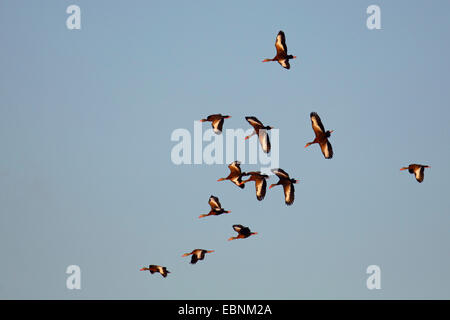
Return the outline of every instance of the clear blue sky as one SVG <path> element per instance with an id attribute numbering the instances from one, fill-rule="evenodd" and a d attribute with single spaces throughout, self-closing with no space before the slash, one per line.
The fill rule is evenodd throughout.
<path id="1" fill-rule="evenodd" d="M 450 298 L 450 255 L 449 141 L 450 5 L 448 1 L 289 1 L 214 1 L 164 2 L 148 1 L 8 1 L 0 1 L 0 299 L 112 299 L 335 299 Z M 228 128 L 248 128 L 244 116 L 253 115 L 280 130 L 280 166 L 302 182 L 296 186 L 296 200 L 292 207 L 285 206 L 280 186 L 268 191 L 265 201 L 256 201 L 253 184 L 241 190 L 228 182 L 215 182 L 227 174 L 226 165 L 174 165 L 170 159 L 172 131 L 180 127 L 193 131 L 193 121 L 218 112 L 233 115 L 225 123 Z M 305 150 L 304 145 L 314 137 L 309 118 L 310 111 L 318 112 L 327 128 L 335 130 L 331 139 L 336 156 L 325 161 L 317 145 Z M 278 30 L 285 30 L 289 52 L 298 56 L 288 72 L 275 63 L 260 63 L 275 54 L 274 41 Z M 232 214 L 198 220 L 197 216 L 209 210 L 207 202 L 213 193 Z M 81 266 L 82 290 L 66 290 L 66 267 L 72 264 Z M 66 8 L 73 3 L 81 7 L 82 30 L 66 29 Z M 373 3 L 380 5 L 382 30 L 366 29 L 366 8 Z M 381 290 L 366 289 L 366 267 L 373 264 L 381 266 Z M 413 176 L 398 170 L 409 163 L 430 164 L 422 184 L 417 183 Z M 228 242 L 234 223 L 247 225 L 260 234 L 248 239 Z M 182 254 L 196 248 L 217 250 L 193 266 Z M 138 271 L 149 263 L 167 266 L 172 273 L 167 278 Z M 247 172 L 258 167 L 242 165 Z"/>

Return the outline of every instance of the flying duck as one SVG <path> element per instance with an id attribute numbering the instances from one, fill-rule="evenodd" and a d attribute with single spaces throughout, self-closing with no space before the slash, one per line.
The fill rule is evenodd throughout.
<path id="1" fill-rule="evenodd" d="M 247 176 L 251 175 L 249 179 L 243 181 L 242 183 L 246 183 L 250 181 L 254 181 L 255 182 L 256 194 L 257 199 L 260 201 L 264 199 L 266 192 L 267 183 L 266 180 L 270 177 L 267 175 L 263 174 L 262 175 L 260 171 L 255 171 L 257 172 L 250 172 L 243 174 L 243 176 Z"/>
<path id="2" fill-rule="evenodd" d="M 229 241 L 237 239 L 241 239 L 246 238 L 252 235 L 256 235 L 258 233 L 256 232 L 251 232 L 249 228 L 239 224 L 237 225 L 233 225 L 233 229 L 239 234 L 235 237 L 231 237 L 228 239 Z"/>
<path id="3" fill-rule="evenodd" d="M 427 165 L 415 164 L 411 164 L 407 167 L 404 167 L 399 170 L 404 170 L 408 169 L 409 173 L 413 174 L 414 172 L 416 180 L 420 183 L 424 180 L 424 170 L 425 168 L 429 168 L 431 167 Z"/>
<path id="4" fill-rule="evenodd" d="M 221 134 L 223 132 L 222 131 L 224 120 L 229 118 L 232 117 L 228 115 L 214 114 L 213 115 L 209 115 L 206 119 L 201 119 L 200 122 L 205 122 L 207 121 L 212 122 L 212 127 L 215 133 L 217 134 Z"/>
<path id="5" fill-rule="evenodd" d="M 192 255 L 190 264 L 196 264 L 198 260 L 203 260 L 204 258 L 206 253 L 211 253 L 215 251 L 213 250 L 195 249 L 192 252 L 183 254 L 182 257 L 186 257 L 187 256 Z"/>
<path id="6" fill-rule="evenodd" d="M 168 273 L 170 273 L 171 272 L 167 270 L 166 267 L 164 267 L 157 265 L 149 265 L 148 269 L 147 267 L 145 267 L 140 269 L 140 271 L 146 271 L 148 270 L 152 274 L 156 272 L 160 273 L 164 278 L 167 277 Z"/>
<path id="7" fill-rule="evenodd" d="M 210 212 L 207 214 L 203 214 L 198 217 L 201 218 L 212 215 L 220 215 L 224 213 L 231 213 L 231 211 L 225 211 L 221 206 L 221 204 L 218 198 L 212 195 L 211 195 L 208 202 L 211 208 Z"/>
<path id="8" fill-rule="evenodd" d="M 326 159 L 331 159 L 333 156 L 333 150 L 331 145 L 328 139 L 334 130 L 329 131 L 325 131 L 324 127 L 319 116 L 316 112 L 311 112 L 310 116 L 313 129 L 316 137 L 313 141 L 306 144 L 305 148 L 313 144 L 317 143 L 319 144 L 323 154 Z"/>
<path id="9" fill-rule="evenodd" d="M 288 174 L 283 170 L 279 168 L 277 169 L 272 169 L 272 172 L 277 175 L 279 179 L 278 183 L 270 185 L 269 189 L 277 185 L 282 185 L 284 190 L 285 200 L 286 205 L 292 205 L 294 201 L 295 195 L 294 196 L 295 191 L 294 184 L 298 183 L 299 181 L 300 180 L 291 179 Z"/>
<path id="10" fill-rule="evenodd" d="M 253 116 L 248 116 L 244 118 L 253 126 L 254 130 L 251 135 L 245 137 L 246 140 L 253 136 L 253 135 L 257 134 L 262 148 L 265 153 L 269 153 L 271 148 L 271 146 L 268 134 L 267 135 L 267 130 L 270 130 L 274 128 L 270 126 L 264 126 L 263 123 Z"/>
<path id="11" fill-rule="evenodd" d="M 278 36 L 277 34 L 275 45 L 277 53 L 275 57 L 272 59 L 264 59 L 263 62 L 276 61 L 283 67 L 287 69 L 290 69 L 289 59 L 294 59 L 298 57 L 291 55 L 286 54 L 288 50 L 287 48 L 285 39 L 285 35 L 283 31 L 279 31 Z"/>
<path id="12" fill-rule="evenodd" d="M 246 185 L 242 183 L 242 175 L 245 174 L 241 172 L 240 163 L 242 162 L 238 161 L 234 161 L 229 165 L 228 166 L 230 173 L 227 177 L 218 179 L 217 181 L 220 181 L 229 180 L 235 184 L 236 185 L 243 189 Z"/>

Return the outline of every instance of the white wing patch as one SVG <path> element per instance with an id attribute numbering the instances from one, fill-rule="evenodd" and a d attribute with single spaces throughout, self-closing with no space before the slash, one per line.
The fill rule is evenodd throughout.
<path id="1" fill-rule="evenodd" d="M 257 121 L 254 119 L 250 118 L 246 120 L 252 125 L 255 126 L 262 126 L 262 123 L 258 121 Z"/>
<path id="2" fill-rule="evenodd" d="M 231 179 L 231 181 L 237 185 L 240 185 L 239 178 L 239 176 L 237 176 Z"/>
<path id="3" fill-rule="evenodd" d="M 330 156 L 330 151 L 328 147 L 328 144 L 326 144 L 324 148 L 324 154 L 326 158 L 329 158 Z"/>
<path id="4" fill-rule="evenodd" d="M 241 227 L 236 225 L 237 226 L 233 226 L 233 228 L 236 232 L 240 232 L 241 231 Z"/>
<path id="5" fill-rule="evenodd" d="M 420 167 L 418 167 L 414 170 L 415 176 L 417 181 L 422 182 L 423 180 L 423 168 L 419 166 Z"/>
<path id="6" fill-rule="evenodd" d="M 219 125 L 222 119 L 218 119 L 220 120 L 216 120 L 212 122 L 212 126 L 215 133 L 217 134 L 221 134 L 222 131 L 219 129 Z"/>
<path id="7" fill-rule="evenodd" d="M 214 197 L 210 197 L 210 205 L 214 206 L 212 207 L 220 208 L 220 203 L 218 203 Z"/>
<path id="8" fill-rule="evenodd" d="M 267 131 L 264 129 L 260 130 L 259 131 L 259 140 L 262 148 L 265 153 L 269 153 L 271 147 L 270 142 Z"/>
<path id="9" fill-rule="evenodd" d="M 287 59 L 282 59 L 284 60 L 278 60 L 278 61 L 282 67 L 283 66 L 285 68 L 290 68 L 290 67 L 289 63 Z"/>
<path id="10" fill-rule="evenodd" d="M 287 184 L 283 185 L 284 192 L 285 198 L 285 203 L 288 205 L 292 205 L 292 204 L 294 201 L 294 187 L 291 182 L 290 184 Z"/>
<path id="11" fill-rule="evenodd" d="M 286 51 L 285 48 L 282 43 L 282 37 L 281 35 L 277 35 L 276 42 L 276 46 L 283 51 Z"/>
<path id="12" fill-rule="evenodd" d="M 272 169 L 272 172 L 278 176 L 281 176 L 286 179 L 289 179 L 289 175 L 285 172 L 283 171 L 279 168 L 277 169 Z"/>
<path id="13" fill-rule="evenodd" d="M 322 132 L 323 132 L 323 131 L 319 124 L 318 124 L 316 116 L 312 116 L 314 117 L 311 117 L 313 128 L 316 132 L 316 130 Z"/>
<path id="14" fill-rule="evenodd" d="M 281 41 L 282 39 L 281 35 L 277 35 L 277 41 L 276 39 L 277 45 L 277 46 L 282 47 Z"/>
<path id="15" fill-rule="evenodd" d="M 333 154 L 332 147 L 331 145 L 327 140 L 326 143 L 322 143 L 320 146 L 323 154 L 325 158 L 330 159 L 328 158 L 332 158 Z"/>

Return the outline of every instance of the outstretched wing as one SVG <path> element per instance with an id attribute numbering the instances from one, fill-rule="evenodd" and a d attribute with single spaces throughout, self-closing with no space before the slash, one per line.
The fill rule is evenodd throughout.
<path id="1" fill-rule="evenodd" d="M 271 171 L 275 174 L 281 179 L 290 179 L 289 175 L 284 170 L 280 168 L 276 168 L 278 169 L 272 169 Z"/>
<path id="2" fill-rule="evenodd" d="M 251 232 L 249 228 L 247 227 L 245 227 L 241 229 L 239 233 L 244 236 L 247 237 L 251 235 Z"/>
<path id="3" fill-rule="evenodd" d="M 251 117 L 248 116 L 244 118 L 251 124 L 249 125 L 251 125 L 256 129 L 258 129 L 262 127 L 264 127 L 263 123 L 257 119 L 257 118 L 253 116 Z"/>
<path id="4" fill-rule="evenodd" d="M 220 117 L 222 118 L 217 119 L 212 122 L 212 126 L 215 133 L 217 134 L 221 134 L 222 132 L 223 125 L 224 121 L 224 118 Z"/>
<path id="5" fill-rule="evenodd" d="M 327 138 L 326 142 L 321 143 L 320 146 L 323 154 L 326 159 L 331 159 L 333 156 L 333 150 L 331 144 Z"/>
<path id="6" fill-rule="evenodd" d="M 276 38 L 275 46 L 277 51 L 277 55 L 287 55 L 287 48 L 285 39 L 285 35 L 283 31 L 279 31 L 279 32 Z"/>
<path id="7" fill-rule="evenodd" d="M 195 252 L 194 254 L 192 254 L 191 258 L 191 262 L 189 263 L 193 264 L 196 264 L 198 260 L 198 258 Z"/>
<path id="8" fill-rule="evenodd" d="M 283 184 L 284 193 L 285 197 L 285 201 L 286 205 L 292 205 L 294 201 L 295 195 L 294 197 L 295 189 L 293 183 Z"/>
<path id="9" fill-rule="evenodd" d="M 325 130 L 323 125 L 319 116 L 316 112 L 311 112 L 310 116 L 312 124 L 312 127 L 317 137 L 318 136 L 325 134 Z"/>
<path id="10" fill-rule="evenodd" d="M 220 209 L 221 207 L 220 201 L 219 201 L 218 197 L 216 197 L 212 195 L 211 195 L 208 202 L 211 207 L 212 210 Z"/>
<path id="11" fill-rule="evenodd" d="M 415 177 L 418 182 L 421 183 L 424 179 L 424 167 L 422 166 L 417 166 L 414 170 Z"/>
<path id="12" fill-rule="evenodd" d="M 162 277 L 167 277 L 168 273 L 170 273 L 169 269 L 168 271 L 166 267 L 163 267 L 162 269 L 163 271 L 162 275 L 164 276 Z"/>
<path id="13" fill-rule="evenodd" d="M 290 64 L 288 59 L 281 59 L 283 60 L 279 59 L 281 60 L 277 60 L 281 66 L 287 69 L 290 69 Z"/>
<path id="14" fill-rule="evenodd" d="M 208 121 L 213 121 L 219 118 L 220 118 L 221 114 L 210 114 L 212 115 L 208 115 L 206 119 Z"/>
<path id="15" fill-rule="evenodd" d="M 263 178 L 255 181 L 256 195 L 257 199 L 260 201 L 264 199 L 266 192 L 267 183 L 265 178 Z"/>
<path id="16" fill-rule="evenodd" d="M 166 268 L 161 266 L 157 266 L 158 272 L 164 277 L 168 276 L 167 275 L 167 271 Z"/>
<path id="17" fill-rule="evenodd" d="M 265 153 L 269 153 L 271 148 L 270 140 L 266 129 L 262 129 L 260 130 L 259 131 L 259 139 L 262 149 Z"/>

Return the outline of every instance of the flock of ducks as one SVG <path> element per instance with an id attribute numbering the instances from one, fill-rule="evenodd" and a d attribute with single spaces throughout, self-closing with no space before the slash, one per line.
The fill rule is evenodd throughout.
<path id="1" fill-rule="evenodd" d="M 235 161 L 228 165 L 230 172 L 228 176 L 217 180 L 222 181 L 228 180 L 243 190 L 246 183 L 253 181 L 255 182 L 256 196 L 257 200 L 262 201 L 266 194 L 268 175 L 263 174 L 259 171 L 243 172 L 241 170 L 239 161 Z M 331 159 L 333 156 L 333 149 L 329 139 L 333 130 L 326 130 L 319 116 L 316 112 L 311 112 L 310 115 L 311 122 L 315 137 L 313 141 L 306 144 L 305 148 L 318 143 L 325 159 Z M 280 168 L 270 170 L 279 178 L 277 184 L 271 184 L 268 189 L 281 184 L 283 187 L 285 204 L 289 206 L 294 203 L 295 195 L 295 191 L 294 184 L 299 183 L 299 180 L 291 178 L 287 172 Z M 244 118 L 255 129 L 250 135 L 245 137 L 246 140 L 257 134 L 262 149 L 265 153 L 269 153 L 271 149 L 270 139 L 267 131 L 274 128 L 270 126 L 266 126 L 254 116 L 248 116 Z M 263 62 L 276 61 L 285 69 L 290 69 L 289 59 L 296 59 L 296 56 L 288 55 L 284 31 L 279 31 L 276 40 L 275 45 L 277 53 L 275 57 L 271 59 L 264 59 Z M 231 211 L 223 209 L 218 197 L 211 195 L 208 201 L 211 209 L 209 213 L 200 215 L 199 218 L 204 218 L 210 216 L 217 216 L 231 213 Z M 219 114 L 213 114 L 199 121 L 204 122 L 211 122 L 213 130 L 216 134 L 221 134 L 223 129 L 224 121 L 232 116 Z M 410 164 L 409 166 L 401 168 L 400 170 L 406 170 L 415 175 L 416 180 L 420 183 L 424 180 L 424 169 L 431 166 L 418 164 Z M 244 239 L 257 234 L 257 232 L 252 232 L 250 228 L 239 224 L 232 225 L 238 236 L 228 238 L 228 240 Z M 214 252 L 214 250 L 194 249 L 192 252 L 183 254 L 182 258 L 191 255 L 191 264 L 196 264 L 199 260 L 203 260 L 206 254 Z M 152 274 L 156 272 L 160 273 L 164 278 L 170 273 L 165 266 L 154 265 L 147 267 L 141 268 L 140 271 L 148 271 Z M 249 176 L 246 181 L 241 178 Z"/>

